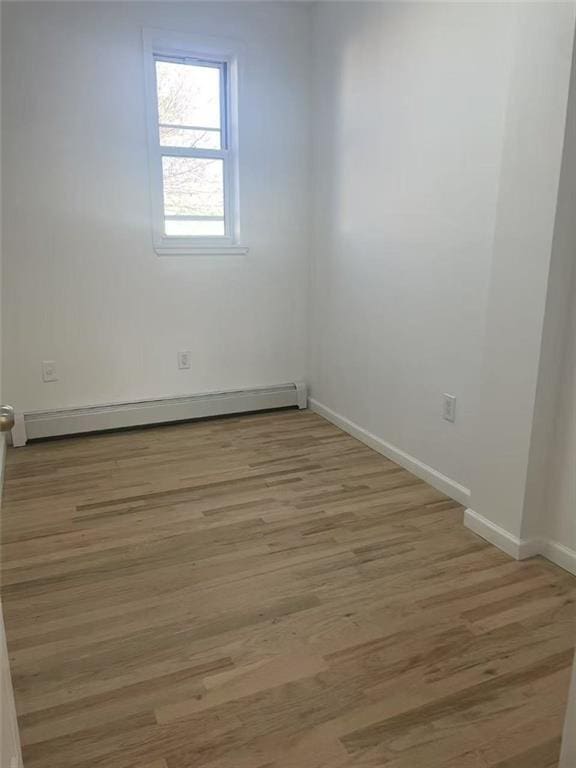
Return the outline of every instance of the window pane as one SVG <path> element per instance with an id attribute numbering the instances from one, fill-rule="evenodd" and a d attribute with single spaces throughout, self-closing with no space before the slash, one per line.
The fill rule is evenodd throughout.
<path id="1" fill-rule="evenodd" d="M 189 148 L 216 149 L 221 149 L 220 136 L 220 131 L 208 129 L 194 129 L 182 128 L 175 126 L 160 126 L 160 144 L 164 146 L 182 147 Z"/>
<path id="2" fill-rule="evenodd" d="M 164 212 L 166 216 L 205 216 L 224 217 L 223 159 L 162 156 L 163 170 Z"/>
<path id="3" fill-rule="evenodd" d="M 156 67 L 159 123 L 174 126 L 184 126 L 197 129 L 208 128 L 221 129 L 220 100 L 220 68 L 216 67 L 160 61 L 156 60 Z"/>
<path id="4" fill-rule="evenodd" d="M 169 236 L 206 237 L 221 236 L 225 236 L 225 228 L 223 220 L 204 221 L 176 220 L 165 220 L 165 234 Z"/>

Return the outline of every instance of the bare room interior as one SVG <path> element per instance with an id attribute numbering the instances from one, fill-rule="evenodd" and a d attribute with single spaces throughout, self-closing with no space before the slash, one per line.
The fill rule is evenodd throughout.
<path id="1" fill-rule="evenodd" d="M 1 1 L 1 251 L 0 768 L 576 768 L 576 115 L 575 2 L 139 1 L 5 0 Z"/>

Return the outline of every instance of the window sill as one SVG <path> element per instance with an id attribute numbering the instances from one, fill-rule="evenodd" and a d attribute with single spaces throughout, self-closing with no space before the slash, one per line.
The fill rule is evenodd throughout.
<path id="1" fill-rule="evenodd" d="M 168 245 L 166 246 L 155 246 L 155 251 L 158 256 L 215 256 L 238 255 L 245 255 L 250 251 L 248 247 L 236 245 L 209 245 L 187 246 L 176 246 Z"/>

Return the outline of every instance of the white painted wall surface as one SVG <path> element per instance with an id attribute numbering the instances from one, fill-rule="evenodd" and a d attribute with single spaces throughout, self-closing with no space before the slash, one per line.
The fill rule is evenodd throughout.
<path id="1" fill-rule="evenodd" d="M 504 145 L 493 259 L 487 307 L 487 324 L 480 381 L 481 388 L 475 436 L 471 508 L 518 539 L 526 535 L 528 521 L 525 502 L 545 313 L 565 130 L 574 35 L 575 3 L 526 3 L 517 5 L 518 23 Z"/>
<path id="2" fill-rule="evenodd" d="M 576 566 L 576 216 L 576 61 L 573 57 L 571 83 L 568 104 L 565 137 L 544 322 L 526 493 L 523 534 L 527 538 L 537 537 L 557 542 L 573 550 Z"/>
<path id="3" fill-rule="evenodd" d="M 473 414 L 476 407 L 502 149 L 517 10 L 512 5 L 452 3 L 318 3 L 315 10 L 316 105 L 312 319 L 311 378 L 312 397 L 348 419 L 469 488 L 474 460 Z M 456 424 L 441 419 L 441 396 L 444 391 L 458 396 Z"/>
<path id="4" fill-rule="evenodd" d="M 558 213 L 559 239 L 567 257 L 572 259 L 572 280 L 567 284 L 571 303 L 568 327 L 562 338 L 564 345 L 560 352 L 563 363 L 555 423 L 554 439 L 549 460 L 549 477 L 548 494 L 543 514 L 545 535 L 553 541 L 561 544 L 576 553 L 576 219 L 574 215 L 576 208 L 576 56 L 573 61 L 572 80 L 568 112 L 562 183 L 560 189 Z M 576 766 L 576 722 L 573 721 L 572 742 L 572 760 Z M 572 719 L 576 721 L 576 682 L 573 687 Z"/>
<path id="5" fill-rule="evenodd" d="M 310 27 L 308 7 L 301 3 L 20 2 L 3 4 L 3 89 L 5 337 L 6 349 L 5 394 L 19 410 L 37 410 L 278 383 L 305 379 L 308 260 L 308 220 Z M 245 50 L 240 107 L 242 242 L 251 248 L 248 257 L 157 257 L 152 251 L 141 32 L 142 26 L 240 39 Z M 43 359 L 56 360 L 61 381 L 43 385 L 39 368 Z M 177 350 L 192 350 L 191 371 L 177 370 Z"/>
<path id="6" fill-rule="evenodd" d="M 544 535 L 551 540 L 571 549 L 576 553 L 576 279 L 571 283 L 573 300 L 571 318 L 564 351 L 564 362 L 555 425 L 555 431 L 549 463 L 550 469 L 548 493 L 542 516 L 542 526 Z M 576 259 L 576 248 L 574 252 Z"/>

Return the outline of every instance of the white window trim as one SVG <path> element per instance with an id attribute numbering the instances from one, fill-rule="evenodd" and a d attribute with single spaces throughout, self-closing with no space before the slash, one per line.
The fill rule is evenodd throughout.
<path id="1" fill-rule="evenodd" d="M 152 234 L 154 249 L 159 256 L 171 256 L 242 255 L 248 253 L 248 248 L 240 244 L 238 161 L 238 74 L 241 52 L 238 45 L 230 41 L 208 37 L 186 36 L 161 30 L 143 29 L 143 36 L 146 108 L 152 219 Z M 189 237 L 165 236 L 164 223 L 162 160 L 158 129 L 159 124 L 154 56 L 179 57 L 190 57 L 226 62 L 228 83 L 227 94 L 227 160 L 224 164 L 225 172 L 225 217 L 228 230 L 226 236 L 208 237 Z M 203 154 L 209 155 L 211 151 L 205 150 Z M 169 153 L 177 155 L 178 150 Z"/>

